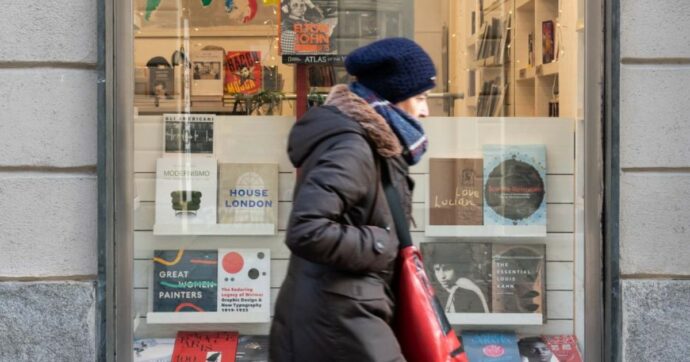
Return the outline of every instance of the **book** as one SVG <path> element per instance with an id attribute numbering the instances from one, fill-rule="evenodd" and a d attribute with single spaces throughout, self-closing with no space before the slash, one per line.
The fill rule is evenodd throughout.
<path id="1" fill-rule="evenodd" d="M 420 244 L 421 252 L 425 263 L 425 267 L 433 288 L 446 313 L 491 313 L 491 257 L 492 249 L 490 243 L 435 242 L 425 242 Z"/>
<path id="2" fill-rule="evenodd" d="M 217 210 L 217 164 L 215 158 L 205 157 L 172 157 L 157 159 L 156 173 L 155 223 L 159 225 L 216 224 Z"/>
<path id="3" fill-rule="evenodd" d="M 205 154 L 212 155 L 214 151 L 214 132 L 215 114 L 182 114 L 163 114 L 164 124 L 165 153 L 182 153 Z"/>
<path id="4" fill-rule="evenodd" d="M 154 250 L 153 265 L 153 281 L 152 312 L 192 313 L 203 312 L 218 312 L 218 250 L 186 250 L 180 249 L 178 250 Z"/>
<path id="5" fill-rule="evenodd" d="M 583 360 L 578 345 L 576 336 L 572 335 L 558 335 L 556 336 L 543 336 L 541 337 L 558 362 L 582 362 Z"/>
<path id="6" fill-rule="evenodd" d="M 170 362 L 173 354 L 175 339 L 169 338 L 150 338 L 146 339 L 138 339 L 133 342 L 133 362 Z"/>
<path id="7" fill-rule="evenodd" d="M 268 322 L 270 318 L 270 250 L 258 248 L 228 248 L 224 249 L 194 250 L 175 249 L 171 250 L 154 250 L 150 306 L 149 323 L 221 323 Z"/>
<path id="8" fill-rule="evenodd" d="M 262 74 L 263 68 L 261 64 L 261 53 L 258 51 L 229 51 L 225 57 L 225 71 L 224 94 L 254 94 L 261 90 L 263 81 Z"/>
<path id="9" fill-rule="evenodd" d="M 546 226 L 546 149 L 544 145 L 485 145 L 483 149 L 484 159 L 484 225 L 526 225 Z"/>
<path id="10" fill-rule="evenodd" d="M 159 56 L 150 59 L 147 63 L 148 73 L 149 78 L 148 85 L 148 91 L 150 95 L 162 98 L 168 97 L 172 97 L 174 93 L 174 86 L 175 82 L 174 71 L 171 65 L 165 58 Z"/>
<path id="11" fill-rule="evenodd" d="M 218 198 L 218 224 L 237 224 L 247 228 L 262 230 L 267 234 L 274 234 L 277 230 L 277 222 L 279 173 L 277 164 L 247 164 L 223 163 L 219 165 Z"/>
<path id="12" fill-rule="evenodd" d="M 555 60 L 555 38 L 554 25 L 553 21 L 550 20 L 542 22 L 542 63 L 546 64 L 550 63 Z"/>
<path id="13" fill-rule="evenodd" d="M 234 362 L 237 348 L 238 336 L 237 332 L 230 332 L 226 331 L 220 332 L 197 332 L 179 331 L 176 337 L 174 350 L 171 362 Z"/>
<path id="14" fill-rule="evenodd" d="M 192 54 L 192 75 L 191 96 L 218 96 L 222 97 L 223 93 L 224 74 L 223 60 L 224 55 L 222 50 L 201 50 Z"/>
<path id="15" fill-rule="evenodd" d="M 492 244 L 492 299 L 493 313 L 541 313 L 545 316 L 546 303 L 545 290 L 545 245 L 541 244 Z"/>
<path id="16" fill-rule="evenodd" d="M 431 158 L 429 168 L 429 225 L 483 225 L 483 164 L 482 159 L 462 158 Z"/>
<path id="17" fill-rule="evenodd" d="M 469 361 L 474 362 L 515 362 L 520 361 L 520 356 L 517 344 L 517 337 L 514 332 L 506 331 L 463 331 L 461 334 L 464 348 L 467 354 Z"/>
<path id="18" fill-rule="evenodd" d="M 239 335 L 236 357 L 236 362 L 269 362 L 269 337 L 265 335 Z"/>
<path id="19" fill-rule="evenodd" d="M 281 0 L 280 15 L 280 51 L 282 55 L 297 54 L 308 54 L 312 55 L 327 54 L 334 54 L 336 50 L 333 34 L 337 33 L 338 17 L 338 3 L 330 0 L 312 0 L 308 3 L 291 0 Z"/>

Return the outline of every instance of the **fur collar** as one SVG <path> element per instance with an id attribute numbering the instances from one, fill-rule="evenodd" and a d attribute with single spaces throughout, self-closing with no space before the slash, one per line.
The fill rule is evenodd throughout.
<path id="1" fill-rule="evenodd" d="M 325 102 L 326 105 L 334 106 L 347 116 L 360 124 L 376 147 L 377 152 L 382 156 L 387 158 L 402 154 L 402 147 L 397 137 L 385 119 L 372 108 L 366 101 L 350 91 L 347 85 L 340 84 L 333 86 Z"/>

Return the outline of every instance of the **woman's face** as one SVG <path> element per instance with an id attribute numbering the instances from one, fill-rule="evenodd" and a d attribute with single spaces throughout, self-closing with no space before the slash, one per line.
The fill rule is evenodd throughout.
<path id="1" fill-rule="evenodd" d="M 444 289 L 450 289 L 455 282 L 456 278 L 455 274 L 455 270 L 448 264 L 434 264 L 433 267 L 435 276 L 438 281 Z"/>
<path id="2" fill-rule="evenodd" d="M 307 6 L 304 0 L 290 0 L 289 5 L 290 15 L 300 18 L 304 16 L 306 9 Z"/>

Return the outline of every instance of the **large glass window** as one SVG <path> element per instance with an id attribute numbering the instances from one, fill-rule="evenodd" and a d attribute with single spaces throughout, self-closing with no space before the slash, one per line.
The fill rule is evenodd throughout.
<path id="1" fill-rule="evenodd" d="M 132 0 L 133 50 L 133 141 L 131 179 L 134 195 L 133 227 L 124 239 L 132 242 L 133 258 L 123 265 L 134 268 L 131 287 L 134 357 L 172 355 L 175 344 L 194 349 L 194 341 L 208 345 L 238 342 L 238 356 L 265 353 L 275 298 L 286 274 L 289 252 L 283 241 L 291 205 L 296 172 L 286 155 L 288 131 L 304 109 L 322 104 L 331 86 L 351 81 L 341 62 L 351 50 L 383 37 L 413 38 L 432 56 L 438 72 L 437 85 L 430 95 L 431 115 L 422 120 L 430 145 L 423 161 L 410 169 L 414 181 L 412 234 L 425 259 L 427 272 L 451 323 L 463 331 L 508 332 L 511 339 L 538 337 L 558 356 L 570 347 L 583 349 L 585 316 L 583 204 L 584 154 L 583 82 L 584 22 L 582 0 L 389 0 L 367 1 L 319 0 Z M 538 353 L 540 341 L 523 339 L 523 353 Z M 470 332 L 465 344 L 480 341 Z"/>

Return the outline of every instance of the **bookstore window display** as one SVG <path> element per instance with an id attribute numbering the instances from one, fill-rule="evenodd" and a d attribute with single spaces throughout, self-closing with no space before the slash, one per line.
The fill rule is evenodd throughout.
<path id="1" fill-rule="evenodd" d="M 310 107 L 321 103 L 331 86 L 351 80 L 340 64 L 349 51 L 376 39 L 397 36 L 415 38 L 435 59 L 440 78 L 432 94 L 442 95 L 428 118 L 421 120 L 429 140 L 429 150 L 423 161 L 410 169 L 414 187 L 412 235 L 424 255 L 428 275 L 452 324 L 463 329 L 468 351 L 486 351 L 485 345 L 505 346 L 503 353 L 518 355 L 539 340 L 553 352 L 582 348 L 583 301 L 585 293 L 578 270 L 582 270 L 582 191 L 577 187 L 583 178 L 581 61 L 583 15 L 578 4 L 556 0 L 436 0 L 429 2 L 406 0 L 354 1 L 320 0 L 160 0 L 134 0 L 133 18 L 134 139 L 132 175 L 134 198 L 132 314 L 135 360 L 157 357 L 194 355 L 202 344 L 208 353 L 230 354 L 240 362 L 266 359 L 267 339 L 274 302 L 285 274 L 289 252 L 283 241 L 296 173 L 285 154 L 287 135 L 298 113 L 296 100 L 303 91 Z M 307 88 L 299 88 L 299 73 L 307 76 Z"/>

